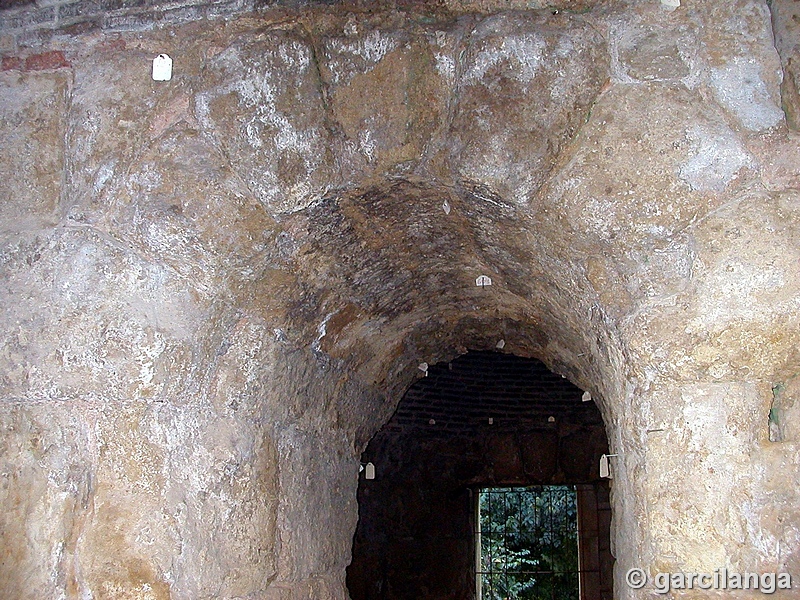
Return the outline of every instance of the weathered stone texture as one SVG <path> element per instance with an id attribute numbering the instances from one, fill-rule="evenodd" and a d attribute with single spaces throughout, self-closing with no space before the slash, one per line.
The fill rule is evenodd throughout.
<path id="1" fill-rule="evenodd" d="M 0 140 L 4 156 L 3 164 L 7 174 L 0 183 L 0 202 L 3 208 L 2 229 L 6 231 L 54 224 L 61 193 L 65 166 L 64 144 L 66 131 L 66 111 L 70 78 L 67 73 L 27 73 L 7 72 L 0 75 L 0 120 L 3 124 Z"/>
<path id="2" fill-rule="evenodd" d="M 249 36 L 230 45 L 208 61 L 203 76 L 205 90 L 196 96 L 196 115 L 206 130 L 213 134 L 245 182 L 260 201 L 273 213 L 289 212 L 301 209 L 318 199 L 335 179 L 331 168 L 330 137 L 325 126 L 320 77 L 311 46 L 301 39 L 278 31 L 253 38 Z"/>
<path id="3" fill-rule="evenodd" d="M 418 27 L 409 22 L 407 30 L 398 28 L 397 23 L 365 22 L 352 18 L 324 32 L 320 52 L 320 72 L 330 104 L 332 125 L 345 138 L 337 145 L 335 160 L 345 181 L 366 176 L 383 175 L 387 172 L 406 174 L 420 168 L 420 161 L 437 150 L 441 129 L 446 126 L 455 75 L 452 71 L 454 53 L 464 26 L 456 22 L 447 29 Z"/>
<path id="4" fill-rule="evenodd" d="M 15 598 L 341 598 L 355 522 L 358 455 L 426 363 L 506 341 L 506 351 L 540 358 L 593 394 L 605 419 L 612 453 L 619 453 L 613 486 L 618 597 L 640 599 L 650 592 L 628 590 L 621 577 L 630 566 L 783 569 L 800 566 L 794 391 L 799 358 L 798 138 L 788 131 L 781 102 L 793 127 L 791 9 L 779 2 L 697 0 L 670 11 L 654 0 L 564 3 L 546 9 L 502 11 L 492 2 L 380 7 L 283 4 L 222 21 L 207 21 L 211 8 L 130 6 L 81 31 L 64 32 L 42 16 L 49 5 L 4 11 L 0 84 L 0 362 L 2 594 Z M 176 60 L 172 82 L 151 81 L 151 59 L 164 51 Z M 492 276 L 492 287 L 476 287 L 478 275 Z"/>
<path id="5" fill-rule="evenodd" d="M 589 109 L 608 77 L 606 66 L 607 56 L 602 38 L 586 21 L 569 16 L 532 17 L 528 14 L 513 14 L 487 18 L 471 32 L 463 63 L 459 71 L 457 108 L 452 126 L 453 160 L 456 170 L 463 179 L 480 182 L 513 202 L 527 204 L 544 181 L 563 147 L 587 118 Z"/>

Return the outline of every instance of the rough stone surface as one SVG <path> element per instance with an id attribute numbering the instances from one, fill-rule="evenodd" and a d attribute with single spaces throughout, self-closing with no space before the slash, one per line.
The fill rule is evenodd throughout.
<path id="1" fill-rule="evenodd" d="M 532 16 L 522 13 L 488 18 L 479 24 L 471 33 L 459 79 L 456 113 L 451 127 L 455 154 L 453 161 L 460 176 L 466 180 L 480 182 L 505 198 L 526 205 L 547 177 L 563 146 L 575 133 L 608 77 L 605 42 L 586 20 L 569 16 Z"/>
<path id="2" fill-rule="evenodd" d="M 796 404 L 800 315 L 797 100 L 793 85 L 798 31 L 792 2 L 686 0 L 674 11 L 655 0 L 513 4 L 473 2 L 366 4 L 97 4 L 102 17 L 62 1 L 0 8 L 0 326 L 0 593 L 8 598 L 346 599 L 345 573 L 357 520 L 358 456 L 420 372 L 417 366 L 506 343 L 504 351 L 541 360 L 593 395 L 602 413 L 616 466 L 612 489 L 617 597 L 642 600 L 653 592 L 628 589 L 622 579 L 628 568 L 787 571 L 800 578 Z M 151 81 L 151 59 L 163 51 L 175 59 L 172 82 Z M 480 274 L 493 278 L 486 289 L 474 285 Z M 688 598 L 715 597 L 695 589 Z"/>
<path id="3" fill-rule="evenodd" d="M 55 213 L 61 196 L 65 164 L 65 148 L 66 110 L 69 80 L 66 74 L 58 72 L 44 74 L 32 73 L 6 72 L 0 74 L 0 119 L 3 124 L 0 141 L 4 148 L 16 150 L 8 153 L 3 162 L 8 174 L 0 183 L 0 197 L 4 210 L 0 226 L 5 231 L 56 224 Z"/>
<path id="4" fill-rule="evenodd" d="M 797 3 L 789 0 L 773 0 L 770 5 L 776 47 L 780 55 L 783 71 L 783 77 L 781 88 L 782 106 L 786 116 L 787 122 L 792 129 L 797 130 L 800 125 L 800 99 L 798 85 L 798 67 L 800 67 L 800 58 L 798 54 L 800 50 L 800 8 Z"/>

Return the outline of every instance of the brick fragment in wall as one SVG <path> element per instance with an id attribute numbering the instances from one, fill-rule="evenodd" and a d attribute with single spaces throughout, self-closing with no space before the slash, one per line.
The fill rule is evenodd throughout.
<path id="1" fill-rule="evenodd" d="M 14 56 L 8 57 L 3 57 L 0 66 L 0 70 L 5 71 L 41 71 L 67 68 L 71 66 L 61 51 L 51 51 L 43 53 L 35 54 L 23 58 Z"/>

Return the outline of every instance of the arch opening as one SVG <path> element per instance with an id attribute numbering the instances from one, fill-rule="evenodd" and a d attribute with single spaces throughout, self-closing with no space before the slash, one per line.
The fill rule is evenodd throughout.
<path id="1" fill-rule="evenodd" d="M 559 485 L 577 489 L 581 600 L 611 599 L 613 560 L 609 549 L 610 515 L 608 482 L 599 477 L 597 466 L 601 454 L 609 452 L 602 416 L 595 403 L 582 401 L 583 392 L 562 376 L 554 374 L 540 361 L 494 351 L 469 351 L 451 361 L 437 363 L 407 389 L 394 414 L 372 438 L 362 455 L 362 463 L 374 465 L 374 479 L 367 479 L 362 471 L 358 489 L 359 519 L 353 541 L 352 561 L 347 570 L 347 584 L 352 600 L 407 598 L 423 599 L 474 598 L 479 594 L 476 584 L 479 573 L 476 510 L 480 489 L 512 486 Z"/>

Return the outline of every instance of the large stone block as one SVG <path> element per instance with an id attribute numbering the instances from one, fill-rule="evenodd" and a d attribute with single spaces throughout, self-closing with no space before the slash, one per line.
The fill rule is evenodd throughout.
<path id="1" fill-rule="evenodd" d="M 4 508 L 0 513 L 0 595 L 21 600 L 58 597 L 75 586 L 71 566 L 78 538 L 85 522 L 94 484 L 89 454 L 93 445 L 93 434 L 89 420 L 72 406 L 56 405 L 27 406 L 5 400 L 0 408 L 0 504 Z"/>
<path id="2" fill-rule="evenodd" d="M 608 78 L 608 60 L 603 38 L 581 17 L 535 13 L 512 13 L 489 17 L 479 23 L 471 33 L 457 77 L 457 104 L 450 132 L 453 169 L 463 178 L 481 183 L 510 201 L 525 206 L 546 180 L 562 150 L 586 120 L 589 110 Z"/>
<path id="3" fill-rule="evenodd" d="M 201 326 L 206 307 L 164 267 L 152 264 L 95 230 L 79 228 L 64 231 L 34 242 L 7 241 L 4 250 L 7 286 L 2 290 L 4 316 L 15 324 L 13 332 L 4 338 L 0 362 L 3 366 L 2 393 L 8 397 L 33 399 L 91 397 L 123 400 L 136 398 L 165 399 L 191 386 L 191 357 L 199 348 L 193 348 L 192 338 Z"/>
<path id="4" fill-rule="evenodd" d="M 0 73 L 0 122 L 4 123 L 0 131 L 0 146 L 3 150 L 0 160 L 0 228 L 4 230 L 15 230 L 45 226 L 55 223 L 61 197 L 65 163 L 66 111 L 70 78 L 69 73 L 59 71 L 42 73 L 9 71 Z"/>
<path id="5" fill-rule="evenodd" d="M 300 210 L 322 197 L 330 187 L 340 183 L 333 165 L 331 137 L 326 121 L 319 69 L 313 47 L 306 38 L 286 32 L 275 30 L 257 35 L 239 38 L 210 59 L 202 76 L 202 89 L 196 96 L 197 116 L 206 133 L 219 141 L 243 181 L 272 214 Z"/>
<path id="6" fill-rule="evenodd" d="M 76 61 L 69 117 L 70 160 L 67 171 L 65 212 L 73 222 L 90 223 L 97 219 L 95 208 L 99 212 L 105 210 L 102 198 L 110 189 L 119 184 L 125 169 L 135 155 L 151 142 L 151 123 L 164 129 L 164 123 L 172 124 L 157 107 L 160 101 L 172 109 L 169 116 L 173 119 L 184 117 L 175 107 L 181 103 L 173 100 L 172 88 L 159 87 L 151 79 L 151 58 L 143 49 L 127 48 L 124 40 L 116 40 L 106 44 L 98 44 L 92 57 Z M 184 98 L 184 106 L 188 107 L 188 100 Z"/>
<path id="7" fill-rule="evenodd" d="M 337 159 L 347 179 L 383 172 L 410 173 L 440 148 L 441 140 L 435 139 L 445 125 L 455 75 L 456 45 L 460 30 L 409 27 L 405 30 L 388 27 L 384 24 L 360 23 L 351 18 L 339 31 L 328 31 L 322 41 L 320 69 L 329 91 L 332 118 L 344 137 Z"/>
<path id="8" fill-rule="evenodd" d="M 738 383 L 724 384 L 695 384 L 664 389 L 651 399 L 645 446 L 647 476 L 644 482 L 647 498 L 648 533 L 653 542 L 654 564 L 649 568 L 662 571 L 712 572 L 729 564 L 731 557 L 738 556 L 740 548 L 755 543 L 748 523 L 758 466 L 749 462 L 766 430 L 762 399 L 756 386 Z M 776 549 L 763 548 L 768 555 Z M 756 566 L 743 564 L 740 570 Z M 673 561 L 680 556 L 680 564 Z"/>
<path id="9" fill-rule="evenodd" d="M 786 380 L 796 373 L 800 325 L 795 307 L 798 302 L 798 282 L 796 269 L 800 248 L 794 222 L 797 212 L 794 192 L 782 195 L 745 197 L 708 215 L 694 227 L 693 240 L 696 256 L 689 284 L 676 296 L 674 304 L 645 310 L 630 323 L 630 346 L 638 361 L 651 364 L 649 371 L 685 380 L 709 377 L 721 381 L 744 379 L 751 375 L 773 382 Z"/>
<path id="10" fill-rule="evenodd" d="M 104 219 L 106 227 L 150 256 L 163 257 L 166 265 L 202 296 L 207 298 L 218 294 L 248 294 L 261 287 L 258 281 L 270 277 L 281 280 L 280 268 L 286 266 L 276 251 L 276 225 L 265 208 L 231 167 L 229 161 L 197 131 L 183 124 L 177 124 L 153 142 L 150 148 L 130 167 L 129 178 L 122 189 L 108 193 L 109 209 Z M 272 277 L 264 271 L 274 270 Z"/>

